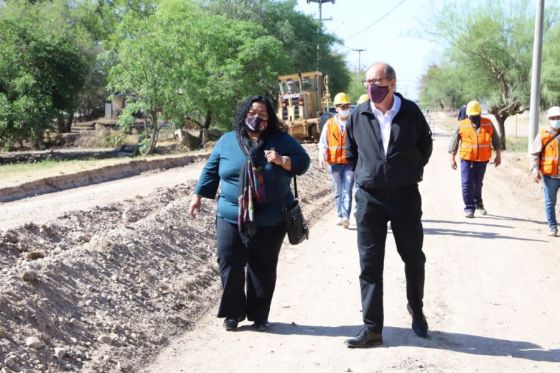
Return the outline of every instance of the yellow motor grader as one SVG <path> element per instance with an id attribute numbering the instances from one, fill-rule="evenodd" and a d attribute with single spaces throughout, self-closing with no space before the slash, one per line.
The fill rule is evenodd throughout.
<path id="1" fill-rule="evenodd" d="M 323 77 L 322 73 L 317 71 L 284 75 L 278 77 L 280 92 L 278 106 L 278 117 L 283 126 L 286 128 L 288 133 L 300 141 L 305 141 L 318 142 L 320 134 L 319 126 L 320 122 L 320 116 L 326 112 L 329 106 L 330 94 L 328 88 L 328 76 Z"/>

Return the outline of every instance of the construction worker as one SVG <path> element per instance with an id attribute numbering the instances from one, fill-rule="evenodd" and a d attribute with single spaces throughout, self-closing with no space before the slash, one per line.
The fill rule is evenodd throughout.
<path id="1" fill-rule="evenodd" d="M 549 228 L 549 235 L 554 237 L 558 236 L 558 226 L 555 213 L 555 209 L 558 191 L 560 188 L 560 107 L 554 106 L 549 109 L 547 115 L 549 123 L 549 128 L 541 130 L 540 134 L 536 138 L 533 144 L 533 151 L 532 176 L 537 184 L 543 178 L 543 185 L 546 217 Z"/>
<path id="2" fill-rule="evenodd" d="M 339 92 L 335 97 L 333 103 L 336 110 L 336 114 L 328 119 L 321 132 L 319 143 L 319 163 L 322 168 L 328 165 L 333 182 L 335 194 L 335 202 L 337 218 L 337 225 L 341 225 L 347 229 L 350 224 L 349 218 L 352 204 L 352 192 L 354 181 L 354 174 L 351 166 L 345 158 L 344 149 L 346 138 L 346 124 L 350 114 L 350 101 L 348 95 L 343 92 Z"/>
<path id="3" fill-rule="evenodd" d="M 359 105 L 368 101 L 369 99 L 368 94 L 364 94 L 360 96 L 357 102 L 357 105 Z"/>
<path id="4" fill-rule="evenodd" d="M 475 209 L 484 216 L 487 212 L 484 207 L 482 199 L 482 192 L 483 180 L 487 165 L 491 158 L 493 147 L 496 154 L 494 160 L 495 167 L 499 166 L 501 162 L 501 145 L 499 137 L 490 119 L 481 116 L 481 107 L 479 101 L 473 100 L 468 103 L 466 107 L 466 112 L 467 118 L 460 121 L 458 126 L 451 138 L 449 149 L 451 156 L 451 166 L 453 170 L 457 169 L 457 164 L 455 158 L 458 150 L 460 154 L 461 164 L 461 171 L 462 193 L 465 206 L 464 209 L 465 217 L 470 218 L 474 218 Z"/>
<path id="5" fill-rule="evenodd" d="M 462 105 L 459 109 L 457 117 L 458 122 L 459 121 L 463 120 L 467 118 L 466 111 L 466 105 Z"/>

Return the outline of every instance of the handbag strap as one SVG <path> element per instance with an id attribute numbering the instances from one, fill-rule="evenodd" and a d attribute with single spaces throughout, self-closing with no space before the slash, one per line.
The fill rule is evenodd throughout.
<path id="1" fill-rule="evenodd" d="M 294 190 L 295 196 L 294 196 L 296 200 L 298 199 L 297 184 L 297 179 L 295 175 L 294 178 Z"/>
<path id="2" fill-rule="evenodd" d="M 542 146 L 541 150 L 538 155 L 539 165 L 540 165 L 543 153 L 546 147 L 560 135 L 560 131 L 559 131 L 551 138 Z"/>
<path id="3" fill-rule="evenodd" d="M 542 155 L 542 153 L 546 147 L 547 146 L 553 141 L 556 140 L 554 139 L 560 135 L 560 131 L 557 132 L 557 133 L 544 144 L 542 148 L 541 153 Z"/>

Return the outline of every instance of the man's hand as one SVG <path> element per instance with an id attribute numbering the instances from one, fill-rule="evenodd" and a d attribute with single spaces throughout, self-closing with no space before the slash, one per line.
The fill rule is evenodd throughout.
<path id="1" fill-rule="evenodd" d="M 496 152 L 496 155 L 494 159 L 494 163 L 495 167 L 498 167 L 501 163 L 501 154 L 500 152 Z"/>
<path id="2" fill-rule="evenodd" d="M 531 171 L 531 175 L 535 183 L 540 183 L 539 182 L 541 178 L 541 174 L 539 170 L 540 169 L 534 168 Z"/>
<path id="3" fill-rule="evenodd" d="M 193 194 L 191 200 L 189 207 L 189 213 L 192 218 L 196 217 L 200 209 L 201 203 L 201 196 L 197 194 Z"/>
<path id="4" fill-rule="evenodd" d="M 452 154 L 451 159 L 451 163 L 450 161 L 451 167 L 454 170 L 458 169 L 457 168 L 457 163 L 455 159 L 455 154 Z"/>

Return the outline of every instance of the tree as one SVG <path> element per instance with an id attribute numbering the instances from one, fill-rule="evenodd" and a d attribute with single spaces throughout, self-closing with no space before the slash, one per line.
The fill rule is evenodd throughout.
<path id="1" fill-rule="evenodd" d="M 152 152 L 156 146 L 161 120 L 182 123 L 189 120 L 200 125 L 202 142 L 206 143 L 209 126 L 215 121 L 225 128 L 230 128 L 235 106 L 246 95 L 268 92 L 276 82 L 277 68 L 284 62 L 282 47 L 278 41 L 266 35 L 259 25 L 210 14 L 189 2 L 182 0 L 166 0 L 161 2 L 155 14 L 142 20 L 134 18 L 132 23 L 125 17 L 121 31 L 122 40 L 114 56 L 115 63 L 109 74 L 110 87 L 116 91 L 130 93 L 134 110 L 143 110 L 149 121 L 150 140 L 145 147 L 145 152 Z M 121 123 L 130 123 L 131 109 L 126 111 Z"/>
<path id="2" fill-rule="evenodd" d="M 30 140 L 35 146 L 39 145 L 44 130 L 52 127 L 51 119 L 56 118 L 59 132 L 69 132 L 75 110 L 78 105 L 78 95 L 82 91 L 89 64 L 95 60 L 95 56 L 88 56 L 85 50 L 91 41 L 86 31 L 75 22 L 74 11 L 64 0 L 55 0 L 47 2 L 37 2 L 33 4 L 21 0 L 10 2 L 0 10 L 0 46 L 2 57 L 0 61 L 0 92 L 3 96 L 3 107 L 4 117 L 1 144 L 9 147 L 14 143 Z"/>
<path id="3" fill-rule="evenodd" d="M 505 119 L 510 116 L 527 110 L 529 100 L 531 60 L 533 41 L 534 18 L 525 0 L 511 2 L 504 1 L 476 3 L 465 6 L 448 6 L 433 16 L 433 23 L 428 27 L 430 34 L 445 45 L 447 61 L 458 68 L 466 78 L 462 84 L 464 94 L 473 98 L 488 102 L 489 112 L 494 115 L 498 123 L 501 136 L 502 148 L 506 147 Z"/>
<path id="4" fill-rule="evenodd" d="M 420 84 L 420 99 L 421 105 L 435 108 L 441 110 L 457 109 L 462 105 L 469 101 L 469 97 L 465 95 L 463 85 L 467 79 L 458 67 L 448 64 L 430 65 L 427 71 L 422 77 Z"/>
<path id="5" fill-rule="evenodd" d="M 546 36 L 544 42 L 542 68 L 542 101 L 547 106 L 560 105 L 560 43 L 557 42 L 560 40 L 560 24 L 556 23 Z"/>
<path id="6" fill-rule="evenodd" d="M 347 91 L 350 81 L 350 72 L 344 61 L 344 56 L 334 52 L 333 47 L 343 41 L 334 36 L 323 32 L 318 22 L 311 17 L 295 10 L 297 2 L 293 0 L 276 1 L 268 0 L 241 0 L 237 1 L 225 0 L 199 0 L 211 13 L 224 15 L 229 18 L 248 21 L 261 26 L 265 33 L 272 36 L 281 42 L 286 59 L 285 64 L 280 68 L 279 73 L 284 74 L 318 70 L 329 76 L 330 92 Z"/>

